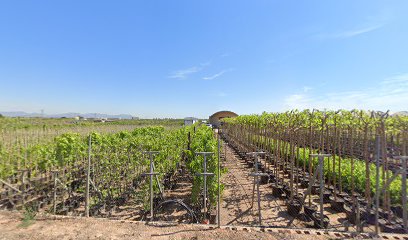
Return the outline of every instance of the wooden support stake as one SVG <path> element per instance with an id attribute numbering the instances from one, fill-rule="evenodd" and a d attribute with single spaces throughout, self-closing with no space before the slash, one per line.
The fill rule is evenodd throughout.
<path id="1" fill-rule="evenodd" d="M 14 187 L 10 184 L 1 179 L 0 178 L 0 182 L 5 185 L 12 189 L 13 190 L 19 193 L 20 193 L 22 192 L 18 189 Z"/>
<path id="2" fill-rule="evenodd" d="M 314 157 L 318 157 L 319 161 L 319 172 L 320 192 L 320 227 L 322 227 L 323 229 L 324 223 L 324 210 L 323 206 L 324 202 L 323 201 L 324 183 L 324 175 L 323 171 L 324 165 L 324 158 L 327 157 L 329 157 L 328 158 L 332 156 L 331 154 L 313 154 L 310 156 Z"/>
<path id="3" fill-rule="evenodd" d="M 376 136 L 376 185 L 375 204 L 375 232 L 378 237 L 379 231 L 379 226 L 378 222 L 379 214 L 379 195 L 380 197 L 379 191 L 380 173 L 379 174 L 380 165 L 379 160 L 380 162 L 380 138 L 378 134 Z"/>
<path id="4" fill-rule="evenodd" d="M 58 171 L 54 171 L 52 172 L 53 174 L 54 182 L 54 186 L 53 201 L 53 213 L 55 216 L 56 212 L 56 208 L 57 194 L 57 177 Z"/>

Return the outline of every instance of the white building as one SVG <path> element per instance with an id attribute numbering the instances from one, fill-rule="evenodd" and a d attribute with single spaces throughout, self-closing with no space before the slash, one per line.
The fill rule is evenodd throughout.
<path id="1" fill-rule="evenodd" d="M 198 119 L 193 117 L 187 117 L 185 118 L 184 119 L 184 125 L 192 125 L 198 121 Z"/>
<path id="2" fill-rule="evenodd" d="M 81 121 L 85 121 L 88 120 L 84 117 L 80 116 L 76 116 L 74 119 L 78 121 L 81 120 Z"/>

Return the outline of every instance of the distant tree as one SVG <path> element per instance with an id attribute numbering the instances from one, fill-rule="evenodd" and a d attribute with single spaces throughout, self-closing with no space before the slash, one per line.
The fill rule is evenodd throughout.
<path id="1" fill-rule="evenodd" d="M 1 113 L 0 116 L 0 118 L 3 118 L 4 117 Z"/>

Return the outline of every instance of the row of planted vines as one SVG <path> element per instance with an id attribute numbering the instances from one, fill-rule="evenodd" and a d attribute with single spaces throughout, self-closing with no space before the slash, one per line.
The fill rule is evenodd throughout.
<path id="1" fill-rule="evenodd" d="M 89 193 L 90 197 L 89 206 L 90 215 L 97 216 L 111 216 L 118 208 L 126 203 L 131 205 L 137 213 L 133 213 L 133 219 L 143 219 L 150 210 L 149 199 L 149 178 L 144 175 L 150 171 L 150 161 L 145 151 L 160 151 L 154 158 L 154 172 L 158 173 L 153 180 L 155 205 L 163 199 L 163 192 L 174 188 L 182 171 L 190 181 L 193 190 L 187 201 L 199 206 L 201 202 L 202 178 L 195 174 L 202 172 L 203 159 L 194 153 L 200 151 L 215 152 L 217 148 L 217 143 L 212 131 L 207 126 L 196 126 L 168 129 L 161 127 L 145 127 L 113 133 L 103 133 L 93 132 L 88 135 L 77 133 L 66 133 L 56 136 L 50 141 L 27 145 L 19 145 L 18 149 L 0 142 L 0 194 L 0 208 L 20 208 L 27 206 L 53 211 L 58 214 L 70 214 L 83 215 L 85 210 L 85 195 L 87 183 L 87 170 L 89 161 Z M 210 205 L 214 205 L 218 188 L 216 175 L 209 178 L 207 187 L 210 201 Z M 217 173 L 217 154 L 208 158 L 207 171 Z"/>
<path id="2" fill-rule="evenodd" d="M 76 121 L 73 119 L 53 119 L 31 118 L 0 118 L 0 156 L 3 163 L 0 166 L 0 178 L 4 178 L 11 174 L 15 174 L 17 169 L 23 169 L 29 167 L 42 159 L 41 152 L 45 146 L 55 142 L 55 138 L 67 133 L 75 133 L 83 136 L 87 136 L 93 132 L 104 134 L 109 134 L 124 131 L 132 131 L 136 128 L 157 125 L 163 126 L 167 129 L 175 129 L 180 128 L 182 124 L 182 120 L 124 120 L 113 122 L 102 123 L 90 121 Z"/>
<path id="3" fill-rule="evenodd" d="M 408 128 L 408 117 L 398 116 L 389 116 L 388 113 L 357 111 L 329 111 L 306 110 L 281 113 L 264 113 L 260 115 L 245 115 L 230 119 L 225 119 L 222 128 L 223 135 L 238 152 L 265 151 L 268 166 L 263 166 L 270 175 L 274 196 L 280 197 L 279 189 L 288 200 L 288 210 L 295 210 L 290 215 L 298 217 L 300 211 L 313 214 L 317 209 L 312 199 L 313 194 L 319 195 L 318 168 L 319 160 L 311 154 L 329 154 L 323 160 L 323 175 L 324 187 L 322 203 L 331 205 L 331 209 L 336 212 L 345 212 L 349 223 L 362 226 L 378 226 L 385 232 L 403 232 L 407 231 L 406 200 L 406 185 L 403 181 L 406 176 L 406 162 L 403 156 L 407 156 Z M 319 223 L 321 217 L 316 215 L 314 220 Z M 376 206 L 378 206 L 378 219 L 376 215 Z M 378 191 L 378 205 L 376 199 Z"/>

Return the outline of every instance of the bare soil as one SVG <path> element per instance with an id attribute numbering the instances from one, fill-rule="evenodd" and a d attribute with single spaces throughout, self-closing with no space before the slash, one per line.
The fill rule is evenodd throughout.
<path id="1" fill-rule="evenodd" d="M 254 177 L 248 175 L 253 171 L 253 167 L 248 167 L 244 160 L 240 159 L 227 144 L 224 154 L 226 157 L 223 165 L 228 169 L 228 173 L 223 177 L 222 181 L 225 185 L 225 188 L 221 211 L 221 224 L 230 225 L 259 225 L 257 194 L 255 187 L 254 198 L 253 197 Z M 260 185 L 260 197 L 261 207 L 262 225 L 267 226 L 274 226 L 285 227 L 293 218 L 287 212 L 285 201 L 281 199 L 272 196 L 272 188 L 271 183 Z M 309 226 L 300 221 L 296 220 L 292 223 L 291 227 L 297 227 L 304 228 Z"/>
<path id="2" fill-rule="evenodd" d="M 274 233 L 260 232 L 255 231 L 251 232 L 246 231 L 219 229 L 207 229 L 199 225 L 161 225 L 153 226 L 145 224 L 141 222 L 130 222 L 92 218 L 74 218 L 54 219 L 43 216 L 39 217 L 27 226 L 22 226 L 22 216 L 20 213 L 7 211 L 0 211 L 0 239 L 14 240 L 17 239 L 37 239 L 41 240 L 56 239 L 205 239 L 229 239 L 240 240 L 263 239 L 310 239 L 311 235 L 300 235 L 296 234 L 292 235 Z M 322 236 L 313 236 L 314 239 L 326 239 Z"/>
<path id="3" fill-rule="evenodd" d="M 229 145 L 225 145 L 223 156 L 227 156 L 223 160 L 222 165 L 228 169 L 228 173 L 224 175 L 221 180 L 225 186 L 221 207 L 221 225 L 238 225 L 255 226 L 259 225 L 257 194 L 255 187 L 254 198 L 253 200 L 254 178 L 249 174 L 254 171 L 253 167 L 248 167 L 245 161 L 239 157 Z M 286 200 L 272 196 L 272 183 L 260 185 L 260 199 L 262 222 L 262 226 L 284 227 L 288 227 L 288 223 L 292 222 L 289 227 L 300 228 L 313 228 L 313 222 L 309 221 L 303 221 L 293 217 L 288 214 Z M 346 219 L 346 214 L 335 212 L 330 209 L 330 204 L 324 204 L 325 214 L 330 218 L 329 228 L 333 230 L 345 231 L 345 227 L 343 223 Z M 373 226 L 368 225 L 363 229 L 367 232 L 374 231 Z M 318 205 L 319 201 L 318 196 L 312 196 L 312 202 Z M 298 186 L 300 192 L 304 192 L 307 190 Z M 261 159 L 264 166 L 270 165 Z M 287 175 L 285 181 L 290 181 Z M 354 231 L 353 226 L 348 229 Z"/>

